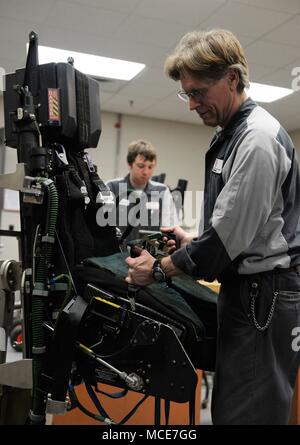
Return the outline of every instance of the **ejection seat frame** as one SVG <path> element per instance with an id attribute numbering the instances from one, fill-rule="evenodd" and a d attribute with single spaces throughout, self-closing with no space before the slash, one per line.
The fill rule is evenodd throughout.
<path id="1" fill-rule="evenodd" d="M 37 35 L 32 31 L 25 71 L 17 72 L 15 77 L 8 76 L 7 86 L 14 90 L 16 108 L 9 109 L 9 100 L 13 91 L 7 91 L 4 99 L 6 106 L 6 131 L 12 138 L 10 143 L 18 149 L 18 164 L 14 175 L 5 175 L 2 186 L 20 191 L 22 295 L 24 322 L 24 364 L 32 366 L 32 403 L 27 422 L 36 425 L 44 424 L 46 411 L 53 414 L 66 412 L 69 405 L 67 396 L 74 384 L 83 378 L 87 384 L 96 387 L 99 381 L 109 382 L 116 386 L 180 402 L 191 400 L 197 383 L 197 374 L 177 335 L 179 330 L 175 323 L 139 313 L 137 307 L 133 307 L 131 298 L 123 299 L 105 289 L 98 288 L 90 284 L 87 295 L 79 295 L 74 284 L 72 269 L 63 247 L 64 241 L 60 238 L 58 226 L 62 210 L 56 173 L 73 175 L 78 182 L 78 193 L 87 206 L 92 198 L 89 193 L 88 178 L 76 174 L 76 168 L 71 171 L 70 156 L 65 148 L 72 125 L 68 122 L 66 133 L 62 137 L 59 132 L 63 124 L 60 109 L 67 105 L 62 101 L 63 92 L 49 87 L 46 95 L 39 95 L 45 102 L 37 104 L 30 88 L 46 79 L 46 68 L 38 66 L 37 47 Z M 107 202 L 108 191 L 88 164 L 87 166 L 98 188 L 96 203 L 100 206 Z M 87 136 L 83 148 L 78 142 L 80 162 L 87 160 L 84 150 L 90 140 L 97 145 L 100 134 L 96 129 L 91 137 Z M 88 101 L 96 87 L 94 81 L 89 80 L 85 84 L 84 100 Z M 110 354 L 108 350 L 112 340 L 123 344 L 123 348 Z M 71 139 L 71 144 L 77 143 L 76 136 L 81 129 L 86 137 L 86 128 L 80 129 L 79 124 Z M 55 254 L 60 256 L 64 267 L 60 271 Z M 73 75 L 73 67 L 65 70 L 67 77 Z M 82 77 L 82 73 L 76 73 L 76 86 Z M 81 110 L 77 105 L 77 117 L 82 119 Z M 14 84 L 14 80 L 21 80 L 20 84 Z M 45 109 L 49 116 L 44 119 Z M 63 70 L 57 67 L 57 74 Z M 124 337 L 129 344 L 124 345 Z M 38 83 L 35 76 L 40 76 Z M 100 420 L 107 420 L 102 416 Z"/>

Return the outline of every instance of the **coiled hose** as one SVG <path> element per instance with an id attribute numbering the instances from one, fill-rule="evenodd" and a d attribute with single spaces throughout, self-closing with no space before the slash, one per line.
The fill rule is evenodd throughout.
<path id="1" fill-rule="evenodd" d="M 46 351 L 45 336 L 43 325 L 45 317 L 45 310 L 48 294 L 48 267 L 51 262 L 58 212 L 58 194 L 53 181 L 47 178 L 37 178 L 37 181 L 41 183 L 46 190 L 48 195 L 48 202 L 45 228 L 45 232 L 41 239 L 41 248 L 35 270 L 34 283 L 32 297 L 32 345 L 33 367 L 33 385 L 31 419 L 33 423 L 43 423 L 45 415 L 45 407 L 46 401 L 43 392 L 38 390 L 39 383 L 43 362 L 43 358 Z"/>

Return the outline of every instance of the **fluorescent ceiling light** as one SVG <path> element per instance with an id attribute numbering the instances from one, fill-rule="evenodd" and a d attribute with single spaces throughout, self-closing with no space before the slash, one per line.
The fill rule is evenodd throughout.
<path id="1" fill-rule="evenodd" d="M 38 46 L 39 64 L 42 64 L 54 62 L 67 62 L 69 57 L 74 58 L 74 67 L 80 71 L 91 76 L 114 79 L 125 80 L 129 81 L 145 68 L 144 64 L 94 55 L 72 51 L 42 46 Z"/>
<path id="2" fill-rule="evenodd" d="M 250 87 L 248 91 L 249 96 L 254 100 L 258 102 L 270 103 L 280 99 L 293 93 L 294 91 L 291 89 L 274 86 L 263 84 L 258 83 L 250 82 Z"/>

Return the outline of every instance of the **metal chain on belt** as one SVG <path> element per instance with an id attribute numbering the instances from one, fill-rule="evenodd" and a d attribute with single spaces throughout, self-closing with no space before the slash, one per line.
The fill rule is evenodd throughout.
<path id="1" fill-rule="evenodd" d="M 257 295 L 253 295 L 251 301 L 251 313 L 254 325 L 258 331 L 265 331 L 269 326 L 271 322 L 273 315 L 275 307 L 276 300 L 278 295 L 278 292 L 274 292 L 273 294 L 273 298 L 270 310 L 268 315 L 267 320 L 264 326 L 260 326 L 256 319 L 255 312 L 255 299 Z"/>

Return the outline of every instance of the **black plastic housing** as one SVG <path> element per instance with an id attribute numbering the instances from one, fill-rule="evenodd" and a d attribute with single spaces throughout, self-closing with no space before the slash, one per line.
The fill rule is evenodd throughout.
<path id="1" fill-rule="evenodd" d="M 78 71 L 69 63 L 51 63 L 37 66 L 31 73 L 28 87 L 33 97 L 37 121 L 40 126 L 44 146 L 53 142 L 62 144 L 68 149 L 74 151 L 80 151 L 86 148 L 93 148 L 97 147 L 101 132 L 100 86 L 97 81 Z M 18 141 L 15 123 L 17 109 L 22 106 L 20 97 L 16 90 L 14 85 L 23 85 L 25 72 L 24 68 L 5 76 L 6 86 L 4 97 L 5 129 L 6 145 L 17 149 Z M 51 99 L 54 94 L 54 107 Z M 53 118 L 53 109 L 56 113 Z"/>

